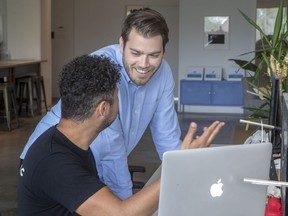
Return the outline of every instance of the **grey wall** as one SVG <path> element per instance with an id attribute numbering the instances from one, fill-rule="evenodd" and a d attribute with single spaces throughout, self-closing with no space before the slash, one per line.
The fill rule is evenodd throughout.
<path id="1" fill-rule="evenodd" d="M 11 59 L 41 59 L 46 61 L 41 64 L 41 71 L 44 78 L 46 91 L 47 103 L 51 105 L 51 76 L 52 78 L 51 68 L 51 0 L 27 0 L 23 1 L 15 0 L 0 0 L 0 10 L 5 14 L 4 21 L 4 37 L 5 45 L 7 45 L 7 51 Z"/>
<path id="2" fill-rule="evenodd" d="M 7 0 L 7 45 L 11 58 L 16 59 L 30 59 L 41 59 L 41 13 L 40 9 L 41 1 L 37 0 L 27 0 L 23 1 L 13 0 Z"/>

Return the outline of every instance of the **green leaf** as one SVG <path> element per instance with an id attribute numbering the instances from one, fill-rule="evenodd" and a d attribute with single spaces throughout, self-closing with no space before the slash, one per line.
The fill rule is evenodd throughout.
<path id="1" fill-rule="evenodd" d="M 239 9 L 238 8 L 239 11 L 246 20 L 256 29 L 260 32 L 260 34 L 266 35 L 265 34 L 261 28 L 255 23 L 257 22 L 255 22 L 244 13 Z"/>
<path id="2" fill-rule="evenodd" d="M 254 27 L 259 33 L 261 38 L 259 46 L 261 47 L 254 51 L 249 52 L 239 55 L 241 56 L 253 53 L 255 53 L 254 57 L 250 60 L 230 59 L 229 60 L 233 61 L 243 69 L 251 71 L 251 77 L 250 81 L 243 79 L 247 81 L 247 85 L 251 87 L 255 92 L 252 92 L 252 94 L 256 93 L 260 95 L 263 102 L 263 104 L 257 108 L 249 107 L 244 107 L 244 109 L 247 109 L 253 112 L 252 116 L 259 118 L 269 118 L 269 113 L 271 97 L 271 83 L 265 87 L 259 85 L 259 77 L 264 78 L 270 78 L 272 72 L 271 61 L 271 57 L 275 58 L 276 62 L 280 64 L 280 67 L 288 66 L 288 63 L 284 61 L 285 58 L 288 54 L 288 6 L 284 12 L 284 4 L 288 3 L 288 0 L 279 0 L 279 5 L 274 25 L 274 30 L 272 35 L 266 35 L 263 29 L 252 19 L 248 17 L 245 13 L 240 10 L 239 11 L 248 23 Z M 288 91 L 288 77 L 283 77 L 282 82 L 283 88 Z M 285 25 L 283 27 L 283 21 L 286 19 Z M 255 60 L 256 64 L 253 63 Z"/>
<path id="3" fill-rule="evenodd" d="M 228 60 L 233 61 L 242 68 L 246 70 L 249 70 L 255 72 L 257 70 L 257 66 L 253 63 L 250 61 L 243 60 L 237 59 L 230 59 Z"/>
<path id="4" fill-rule="evenodd" d="M 281 32 L 283 19 L 283 0 L 280 0 L 280 4 L 278 10 L 274 26 L 273 38 L 272 41 L 272 46 L 275 47 L 278 41 L 280 32 Z"/>

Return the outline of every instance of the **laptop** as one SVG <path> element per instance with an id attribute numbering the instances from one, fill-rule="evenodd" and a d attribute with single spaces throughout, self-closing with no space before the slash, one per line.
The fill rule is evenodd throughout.
<path id="1" fill-rule="evenodd" d="M 161 170 L 161 181 L 159 207 L 158 212 L 153 215 L 164 216 L 189 216 L 193 215 L 206 216 L 252 216 L 264 216 L 267 193 L 267 186 L 251 184 L 243 181 L 246 179 L 257 179 L 268 180 L 269 176 L 272 148 L 271 143 L 260 143 L 258 144 L 250 144 L 234 145 L 187 150 L 179 150 L 166 152 L 163 156 L 163 160 Z"/>

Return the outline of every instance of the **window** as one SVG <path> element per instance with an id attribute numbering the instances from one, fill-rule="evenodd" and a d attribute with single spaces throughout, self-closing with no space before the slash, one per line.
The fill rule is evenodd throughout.
<path id="1" fill-rule="evenodd" d="M 264 32 L 266 35 L 271 34 L 272 36 L 274 29 L 274 25 L 276 17 L 278 10 L 278 8 L 274 7 L 276 8 L 257 8 L 257 18 L 256 22 Z M 260 34 L 257 30 L 256 33 L 256 41 L 260 40 Z M 283 25 L 285 25 L 285 22 L 283 22 Z M 285 7 L 284 10 L 286 10 Z"/>

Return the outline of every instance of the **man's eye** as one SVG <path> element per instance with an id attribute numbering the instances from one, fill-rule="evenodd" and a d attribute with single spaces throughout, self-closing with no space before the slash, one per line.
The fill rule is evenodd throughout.
<path id="1" fill-rule="evenodd" d="M 132 52 L 132 55 L 136 56 L 140 56 L 140 53 L 138 53 Z"/>
<path id="2" fill-rule="evenodd" d="M 159 56 L 159 54 L 153 54 L 155 55 L 151 55 L 151 57 L 156 58 L 160 57 Z"/>

